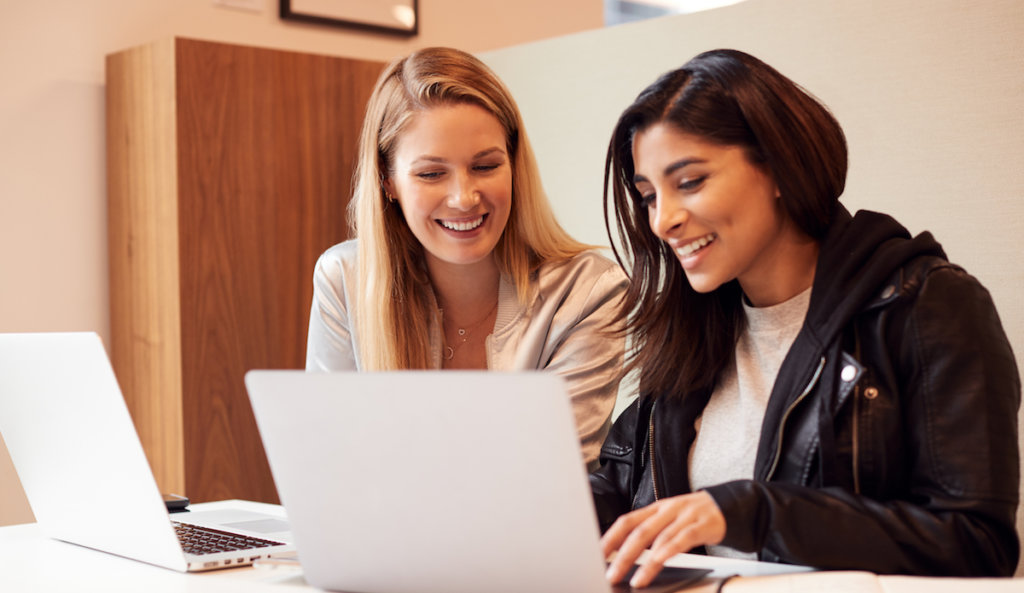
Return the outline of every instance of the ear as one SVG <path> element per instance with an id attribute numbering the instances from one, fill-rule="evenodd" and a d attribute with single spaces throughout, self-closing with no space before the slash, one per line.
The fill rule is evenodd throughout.
<path id="1" fill-rule="evenodd" d="M 390 178 L 385 178 L 382 182 L 382 186 L 384 190 L 385 194 L 385 198 L 392 202 L 396 201 L 396 195 L 393 184 Z"/>

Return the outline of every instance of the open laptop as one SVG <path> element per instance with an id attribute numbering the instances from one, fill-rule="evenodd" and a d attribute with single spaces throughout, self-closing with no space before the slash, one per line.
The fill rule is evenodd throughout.
<path id="1" fill-rule="evenodd" d="M 310 373 L 300 371 L 249 371 L 245 381 L 277 488 L 288 514 L 306 581 L 320 588 L 357 593 L 520 593 L 529 592 L 598 593 L 612 591 L 605 578 L 594 508 L 565 385 L 560 377 L 549 373 L 458 372 Z M 709 570 L 673 569 L 665 574 L 671 588 L 650 587 L 642 591 L 672 590 L 701 579 Z"/>
<path id="2" fill-rule="evenodd" d="M 185 512 L 173 514 L 173 523 L 152 474 L 100 338 L 95 333 L 44 333 L 36 334 L 0 334 L 0 430 L 38 523 L 49 537 L 180 571 L 194 571 L 250 564 L 257 559 L 295 550 L 288 542 L 288 522 L 272 516 L 244 511 L 229 511 L 223 515 Z M 248 529 L 232 529 L 232 525 L 244 524 Z M 215 531 L 212 544 L 209 529 Z"/>

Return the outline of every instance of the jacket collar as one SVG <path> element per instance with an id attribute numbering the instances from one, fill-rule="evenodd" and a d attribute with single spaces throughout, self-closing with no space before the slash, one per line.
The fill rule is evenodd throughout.
<path id="1" fill-rule="evenodd" d="M 824 238 L 819 255 L 809 308 L 804 324 L 782 364 L 771 393 L 764 419 L 755 465 L 757 477 L 765 478 L 776 453 L 776 446 L 787 412 L 801 396 L 822 382 L 829 385 L 836 384 L 837 377 L 830 376 L 841 369 L 839 338 L 854 316 L 878 299 L 879 291 L 898 274 L 899 268 L 914 258 L 925 255 L 946 256 L 941 247 L 927 231 L 912 239 L 907 230 L 890 216 L 870 211 L 860 211 L 853 217 L 845 207 L 839 205 L 834 220 Z"/>
<path id="2" fill-rule="evenodd" d="M 914 258 L 925 255 L 934 255 L 946 259 L 945 253 L 928 231 L 913 238 L 905 227 L 888 215 L 862 210 L 852 217 L 846 208 L 840 205 L 822 245 L 818 260 L 810 304 L 805 326 L 811 330 L 815 339 L 822 344 L 832 342 L 853 316 L 878 294 L 879 290 L 899 268 Z"/>

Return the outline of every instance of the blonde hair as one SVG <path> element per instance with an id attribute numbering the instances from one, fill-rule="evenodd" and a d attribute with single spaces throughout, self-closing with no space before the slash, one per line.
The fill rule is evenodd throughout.
<path id="1" fill-rule="evenodd" d="M 380 76 L 370 97 L 360 137 L 353 197 L 349 205 L 352 230 L 359 241 L 358 256 L 359 290 L 353 319 L 360 337 L 359 353 L 363 370 L 379 370 L 429 368 L 431 364 L 429 321 L 434 316 L 432 290 L 424 262 L 423 248 L 409 228 L 399 207 L 386 196 L 382 183 L 390 176 L 397 140 L 415 114 L 439 105 L 470 103 L 484 108 L 498 119 L 505 131 L 512 168 L 512 196 L 510 217 L 493 253 L 500 272 L 513 280 L 520 302 L 529 299 L 529 276 L 543 263 L 568 259 L 589 247 L 572 239 L 556 221 L 543 190 L 535 158 L 523 128 L 521 115 L 507 88 L 487 66 L 470 54 L 455 49 L 438 47 L 419 50 L 390 64 Z"/>

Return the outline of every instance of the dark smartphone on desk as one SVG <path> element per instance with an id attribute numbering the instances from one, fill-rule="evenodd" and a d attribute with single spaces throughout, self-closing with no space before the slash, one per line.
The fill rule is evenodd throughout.
<path id="1" fill-rule="evenodd" d="M 665 566 L 648 586 L 643 588 L 632 588 L 628 583 L 640 565 L 634 565 L 620 583 L 612 586 L 613 593 L 667 593 L 681 590 L 701 582 L 712 570 L 708 569 L 688 568 Z"/>
<path id="2" fill-rule="evenodd" d="M 168 494 L 162 494 L 164 502 L 169 513 L 188 512 L 189 499 L 186 497 L 174 494 Z"/>

